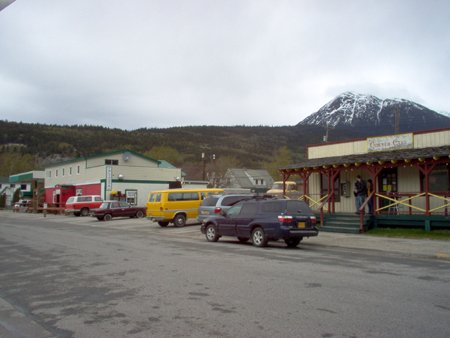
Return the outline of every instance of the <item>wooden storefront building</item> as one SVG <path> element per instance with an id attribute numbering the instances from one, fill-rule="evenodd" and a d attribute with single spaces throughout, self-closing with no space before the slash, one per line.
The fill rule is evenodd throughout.
<path id="1" fill-rule="evenodd" d="M 374 216 L 360 215 L 358 232 L 362 232 L 369 227 L 381 225 L 423 226 L 427 229 L 450 226 L 450 219 L 447 215 L 450 204 L 450 174 L 448 165 L 450 161 L 450 128 L 443 129 L 326 143 L 307 146 L 307 160 L 281 168 L 284 182 L 292 177 L 296 180 L 302 180 L 304 189 L 302 197 L 315 211 L 320 212 L 322 227 L 327 224 L 327 215 L 342 214 L 354 215 L 356 211 L 353 189 L 357 174 L 365 181 L 372 179 L 375 191 L 365 199 L 374 198 Z"/>

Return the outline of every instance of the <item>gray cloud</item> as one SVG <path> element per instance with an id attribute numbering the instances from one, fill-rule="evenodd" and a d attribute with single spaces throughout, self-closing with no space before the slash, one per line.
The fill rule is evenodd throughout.
<path id="1" fill-rule="evenodd" d="M 381 98 L 396 97 L 410 99 L 435 110 L 448 110 L 450 39 L 448 35 L 450 2 L 442 1 L 424 3 L 416 1 L 228 1 L 86 1 L 19 0 L 0 11 L 0 118 L 15 121 L 66 124 L 89 124 L 128 129 L 193 125 L 294 125 L 342 92 L 351 91 L 377 95 Z"/>

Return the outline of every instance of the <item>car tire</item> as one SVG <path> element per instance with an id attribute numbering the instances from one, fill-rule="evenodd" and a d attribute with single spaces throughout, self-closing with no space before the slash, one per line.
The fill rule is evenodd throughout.
<path id="1" fill-rule="evenodd" d="M 105 218 L 103 217 L 97 217 L 98 220 L 101 221 Z"/>
<path id="2" fill-rule="evenodd" d="M 216 229 L 213 224 L 210 224 L 206 227 L 205 232 L 205 233 L 207 241 L 212 242 L 217 242 L 219 238 L 219 236 L 217 233 Z"/>
<path id="3" fill-rule="evenodd" d="M 181 227 L 185 226 L 186 222 L 186 218 L 182 215 L 177 215 L 174 219 L 173 221 L 175 226 L 177 227 Z"/>
<path id="4" fill-rule="evenodd" d="M 249 238 L 239 237 L 237 237 L 239 241 L 239 242 L 243 243 L 248 242 Z"/>
<path id="5" fill-rule="evenodd" d="M 143 211 L 137 211 L 135 216 L 138 218 L 142 218 L 144 215 Z"/>
<path id="6" fill-rule="evenodd" d="M 264 231 L 263 228 L 259 227 L 258 227 L 254 229 L 252 233 L 252 242 L 254 246 L 259 247 L 263 247 L 267 246 L 268 240 Z"/>
<path id="7" fill-rule="evenodd" d="M 169 223 L 170 222 L 158 221 L 159 226 L 163 227 L 167 227 L 167 226 Z"/>
<path id="8" fill-rule="evenodd" d="M 105 222 L 106 221 L 108 221 L 112 220 L 112 216 L 110 214 L 106 214 L 104 217 Z"/>
<path id="9" fill-rule="evenodd" d="M 285 238 L 285 242 L 288 247 L 292 248 L 297 247 L 302 239 L 301 237 L 294 237 L 286 239 Z"/>
<path id="10" fill-rule="evenodd" d="M 83 216 L 88 216 L 89 212 L 89 208 L 83 208 L 83 210 L 82 208 L 80 212 L 81 216 L 85 217 Z"/>

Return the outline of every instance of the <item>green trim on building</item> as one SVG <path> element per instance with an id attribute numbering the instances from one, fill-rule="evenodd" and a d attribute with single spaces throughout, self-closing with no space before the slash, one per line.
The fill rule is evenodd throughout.
<path id="1" fill-rule="evenodd" d="M 29 180 L 34 178 L 32 172 L 28 173 L 20 174 L 10 176 L 10 182 L 17 182 L 25 180 Z"/>

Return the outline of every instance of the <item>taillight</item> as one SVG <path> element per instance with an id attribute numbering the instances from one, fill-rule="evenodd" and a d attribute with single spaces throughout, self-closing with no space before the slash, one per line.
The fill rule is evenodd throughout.
<path id="1" fill-rule="evenodd" d="M 278 217 L 278 218 L 280 222 L 289 223 L 293 221 L 293 217 L 291 216 L 287 216 L 281 215 L 279 216 Z"/>
<path id="2" fill-rule="evenodd" d="M 316 217 L 315 216 L 311 216 L 310 219 L 312 224 L 315 225 L 316 223 Z"/>
<path id="3" fill-rule="evenodd" d="M 220 213 L 222 209 L 219 207 L 215 207 L 214 212 L 215 210 L 215 214 L 216 214 Z"/>

